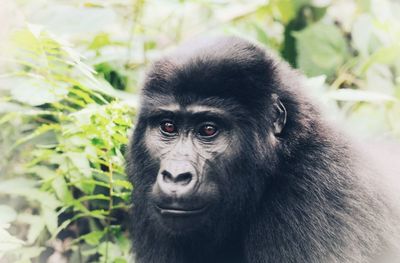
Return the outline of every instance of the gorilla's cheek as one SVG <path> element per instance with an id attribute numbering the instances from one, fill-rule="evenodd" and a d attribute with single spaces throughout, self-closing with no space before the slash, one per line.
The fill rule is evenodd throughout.
<path id="1" fill-rule="evenodd" d="M 144 138 L 144 143 L 147 150 L 150 156 L 154 159 L 158 161 L 160 160 L 161 156 L 165 155 L 168 151 L 168 143 L 162 141 L 157 131 L 148 127 L 146 130 Z"/>

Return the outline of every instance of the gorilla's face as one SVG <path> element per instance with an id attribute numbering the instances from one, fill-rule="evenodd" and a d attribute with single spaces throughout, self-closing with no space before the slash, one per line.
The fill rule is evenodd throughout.
<path id="1" fill-rule="evenodd" d="M 179 235 L 197 236 L 192 231 L 203 234 L 217 232 L 228 232 L 237 227 L 234 225 L 246 221 L 242 218 L 252 213 L 248 211 L 258 209 L 268 175 L 272 173 L 277 161 L 277 154 L 275 150 L 278 140 L 275 135 L 280 134 L 286 122 L 286 110 L 276 94 L 270 93 L 269 89 L 277 85 L 270 74 L 265 74 L 268 70 L 273 71 L 273 65 L 265 56 L 264 52 L 247 44 L 234 46 L 234 50 L 226 50 L 221 47 L 220 51 L 207 54 L 207 49 L 188 57 L 177 54 L 156 62 L 147 76 L 142 95 L 142 104 L 131 147 L 132 151 L 132 160 L 128 160 L 129 173 L 135 188 L 133 195 L 134 211 L 142 215 L 138 220 L 149 222 L 149 229 L 157 234 L 162 231 Z M 235 56 L 226 56 L 226 52 L 234 52 Z"/>
<path id="2" fill-rule="evenodd" d="M 240 148 L 237 144 L 238 140 L 237 127 L 229 113 L 222 109 L 208 105 L 196 103 L 183 106 L 176 103 L 156 106 L 148 110 L 147 121 L 145 133 L 144 144 L 152 158 L 158 162 L 159 168 L 156 175 L 142 175 L 154 177 L 153 184 L 149 190 L 148 195 L 150 209 L 154 209 L 158 222 L 170 230 L 176 232 L 188 232 L 204 225 L 212 219 L 212 213 L 223 212 L 221 201 L 224 200 L 223 193 L 220 189 L 223 181 L 227 182 L 226 176 L 237 177 L 243 176 L 240 170 L 225 169 L 231 160 L 237 159 Z"/>
<path id="3" fill-rule="evenodd" d="M 262 149 L 272 145 L 267 142 L 268 138 L 272 138 L 275 130 L 283 125 L 281 115 L 285 113 L 284 108 L 279 106 L 279 101 L 274 97 L 270 105 L 275 119 L 270 125 L 255 122 L 249 113 L 243 106 L 236 102 L 226 98 L 175 98 L 171 96 L 156 95 L 152 94 L 144 99 L 135 137 L 142 142 L 146 154 L 140 157 L 144 160 L 136 160 L 136 166 L 153 167 L 153 169 L 140 169 L 135 185 L 139 195 L 135 197 L 146 201 L 145 208 L 148 214 L 161 228 L 171 233 L 182 235 L 189 234 L 196 230 L 209 231 L 217 226 L 220 228 L 228 218 L 232 222 L 232 218 L 239 220 L 241 215 L 246 214 L 245 210 L 256 205 L 265 178 L 255 178 L 258 167 L 257 161 Z M 258 136 L 262 128 L 264 139 Z"/>

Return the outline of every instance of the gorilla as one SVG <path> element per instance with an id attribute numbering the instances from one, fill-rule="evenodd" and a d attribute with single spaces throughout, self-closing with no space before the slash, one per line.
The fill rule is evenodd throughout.
<path id="1" fill-rule="evenodd" d="M 374 154 L 376 146 L 358 143 L 322 117 L 320 111 L 301 86 L 300 75 L 259 46 L 237 37 L 216 37 L 187 44 L 154 63 L 147 75 L 141 95 L 141 106 L 129 149 L 127 160 L 127 173 L 134 186 L 132 214 L 130 219 L 133 251 L 137 263 L 295 263 L 331 263 L 400 262 L 400 187 L 395 178 L 400 176 L 399 161 L 392 150 L 389 154 Z"/>

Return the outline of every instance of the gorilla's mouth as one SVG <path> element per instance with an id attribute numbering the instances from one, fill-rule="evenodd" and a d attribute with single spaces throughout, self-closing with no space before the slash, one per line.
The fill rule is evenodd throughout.
<path id="1" fill-rule="evenodd" d="M 167 207 L 162 207 L 158 205 L 155 205 L 156 209 L 158 210 L 161 215 L 170 216 L 187 216 L 198 215 L 203 213 L 207 210 L 208 206 L 206 205 L 199 208 L 193 208 L 187 209 L 187 208 Z"/>

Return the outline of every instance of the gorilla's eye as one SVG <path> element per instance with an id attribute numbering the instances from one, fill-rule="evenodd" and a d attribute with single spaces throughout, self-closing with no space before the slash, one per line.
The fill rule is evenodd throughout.
<path id="1" fill-rule="evenodd" d="M 204 137 L 211 137 L 215 135 L 218 131 L 217 127 L 213 125 L 209 124 L 208 124 L 201 126 L 199 131 L 199 135 L 200 135 Z"/>
<path id="2" fill-rule="evenodd" d="M 177 132 L 176 127 L 174 123 L 170 121 L 165 121 L 161 123 L 160 126 L 161 131 L 168 134 L 173 134 Z"/>

